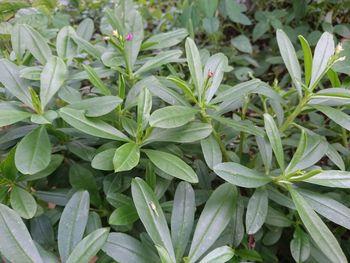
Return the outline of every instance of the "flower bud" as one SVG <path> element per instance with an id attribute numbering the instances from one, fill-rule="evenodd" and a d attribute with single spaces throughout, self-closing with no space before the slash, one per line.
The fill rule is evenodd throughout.
<path id="1" fill-rule="evenodd" d="M 128 33 L 126 37 L 125 38 L 126 41 L 132 41 L 133 39 L 133 34 L 132 33 Z"/>

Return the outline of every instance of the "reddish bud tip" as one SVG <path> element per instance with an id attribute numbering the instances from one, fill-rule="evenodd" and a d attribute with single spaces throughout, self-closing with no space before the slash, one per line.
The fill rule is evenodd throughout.
<path id="1" fill-rule="evenodd" d="M 132 33 L 128 33 L 126 37 L 125 38 L 126 41 L 130 41 L 133 40 L 133 34 Z"/>

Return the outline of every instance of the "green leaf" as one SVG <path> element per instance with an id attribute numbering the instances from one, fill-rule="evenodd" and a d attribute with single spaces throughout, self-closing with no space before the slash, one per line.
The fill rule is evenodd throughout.
<path id="1" fill-rule="evenodd" d="M 48 62 L 52 55 L 52 53 L 49 46 L 48 46 L 47 42 L 40 33 L 30 26 L 25 24 L 21 24 L 20 32 L 22 39 L 25 43 L 25 46 L 30 52 L 41 64 L 45 64 Z"/>
<path id="2" fill-rule="evenodd" d="M 290 249 L 292 256 L 296 262 L 303 262 L 307 260 L 310 256 L 310 242 L 308 237 L 306 233 L 298 227 L 297 227 L 294 233 L 293 238 L 290 244 Z"/>
<path id="3" fill-rule="evenodd" d="M 174 201 L 171 217 L 171 234 L 173 245 L 174 243 L 175 254 L 177 261 L 180 261 L 183 256 L 191 235 L 193 226 L 196 207 L 195 206 L 195 194 L 190 184 L 186 182 L 180 182 L 177 187 L 175 192 Z"/>
<path id="4" fill-rule="evenodd" d="M 19 216 L 13 210 L 2 204 L 0 204 L 0 251 L 3 256 L 7 259 L 12 262 L 43 263 L 38 251 L 35 246 L 27 229 L 25 225 Z"/>
<path id="5" fill-rule="evenodd" d="M 217 175 L 225 180 L 230 183 L 235 185 L 247 188 L 254 188 L 262 186 L 270 182 L 271 180 L 270 178 L 258 172 L 236 163 L 229 162 L 219 164 L 214 167 L 214 171 Z"/>
<path id="6" fill-rule="evenodd" d="M 203 94 L 204 86 L 203 71 L 203 67 L 201 61 L 200 55 L 197 47 L 195 43 L 192 39 L 188 37 L 185 44 L 186 56 L 189 69 L 191 75 L 192 81 L 196 89 L 199 100 L 200 101 Z"/>
<path id="7" fill-rule="evenodd" d="M 231 21 L 237 23 L 245 25 L 250 25 L 251 23 L 251 21 L 249 19 L 243 12 L 247 11 L 245 10 L 247 9 L 245 4 L 236 2 L 237 1 L 231 0 L 224 0 L 224 6 L 225 12 L 229 17 Z"/>
<path id="8" fill-rule="evenodd" d="M 37 173 L 32 174 L 30 175 L 22 176 L 19 178 L 17 178 L 21 181 L 32 181 L 46 177 L 53 173 L 56 169 L 60 166 L 64 159 L 63 155 L 54 154 L 51 156 L 51 160 L 48 166 L 43 170 Z"/>
<path id="9" fill-rule="evenodd" d="M 295 153 L 294 154 L 286 169 L 286 173 L 294 171 L 293 170 L 293 169 L 299 162 L 303 156 L 307 148 L 307 134 L 306 134 L 304 129 L 302 129 L 301 132 L 301 134 L 298 146 Z"/>
<path id="10" fill-rule="evenodd" d="M 33 217 L 36 213 L 37 209 L 37 205 L 35 200 L 32 195 L 23 189 L 19 187 L 16 186 L 12 189 L 10 197 L 10 202 L 12 207 L 22 218 L 29 219 Z"/>
<path id="11" fill-rule="evenodd" d="M 182 51 L 178 50 L 170 50 L 168 51 L 164 51 L 160 53 L 146 61 L 146 63 L 141 66 L 134 74 L 136 75 L 134 76 L 139 76 L 148 71 L 161 68 L 162 65 L 168 64 L 179 61 L 180 56 L 182 55 Z"/>
<path id="12" fill-rule="evenodd" d="M 265 138 L 267 137 L 256 136 L 256 140 L 261 157 L 265 167 L 265 173 L 268 174 L 271 166 L 272 160 L 272 149 L 271 145 L 267 139 Z"/>
<path id="13" fill-rule="evenodd" d="M 251 235 L 256 233 L 263 225 L 265 221 L 268 211 L 268 193 L 265 188 L 261 187 L 263 188 L 257 188 L 252 196 L 249 200 L 247 208 L 246 219 L 246 230 L 247 234 Z"/>
<path id="14" fill-rule="evenodd" d="M 0 74 L 0 81 L 7 91 L 16 97 L 26 105 L 32 107 L 32 102 L 31 95 L 28 88 L 29 84 L 30 83 L 26 80 L 20 77 L 20 71 L 19 67 L 6 59 L 0 59 L 0 72 L 2 72 L 2 74 Z"/>
<path id="15" fill-rule="evenodd" d="M 163 128 L 174 128 L 182 126 L 193 120 L 197 112 L 195 109 L 184 106 L 168 106 L 157 110 L 152 113 L 149 120 L 150 126 L 154 127 Z"/>
<path id="16" fill-rule="evenodd" d="M 145 41 L 143 45 L 148 45 L 146 49 L 159 49 L 168 48 L 176 45 L 180 43 L 188 34 L 187 30 L 185 29 L 178 29 L 176 30 L 157 34 L 153 35 L 148 39 Z M 151 46 L 151 43 L 155 43 L 153 44 Z"/>
<path id="17" fill-rule="evenodd" d="M 134 142 L 130 142 L 130 143 L 123 144 L 123 145 L 116 149 L 113 159 L 113 164 L 115 173 L 116 172 L 126 171 L 130 170 L 135 167 L 139 163 L 140 155 L 140 150 L 139 146 L 135 143 Z"/>
<path id="18" fill-rule="evenodd" d="M 142 131 L 147 127 L 150 116 L 150 112 L 152 108 L 152 96 L 148 89 L 147 88 L 143 88 L 140 93 L 138 98 L 137 113 L 137 128 L 140 133 Z"/>
<path id="19" fill-rule="evenodd" d="M 1 163 L 0 166 L 0 170 L 2 174 L 3 177 L 9 180 L 14 182 L 16 179 L 18 171 L 15 165 L 15 153 L 16 149 L 14 146 L 9 152 L 5 158 Z"/>
<path id="20" fill-rule="evenodd" d="M 224 125 L 229 127 L 237 131 L 241 132 L 245 132 L 249 134 L 253 134 L 254 135 L 263 137 L 265 134 L 263 130 L 261 128 L 254 125 L 250 122 L 246 121 L 237 121 L 232 119 L 221 117 L 214 116 L 210 116 L 210 117 Z"/>
<path id="21" fill-rule="evenodd" d="M 240 35 L 236 37 L 235 36 L 232 40 L 231 38 L 231 43 L 234 47 L 240 51 L 245 53 L 249 53 L 251 54 L 253 50 L 252 51 L 252 47 L 250 41 L 248 37 L 244 35 Z"/>
<path id="22" fill-rule="evenodd" d="M 311 106 L 324 114 L 329 118 L 339 125 L 348 130 L 350 130 L 350 116 L 337 109 L 332 108 L 332 107 L 321 105 L 313 105 Z"/>
<path id="23" fill-rule="evenodd" d="M 74 30 L 71 26 L 66 26 L 61 29 L 57 35 L 56 42 L 56 48 L 58 56 L 63 59 L 68 58 L 66 59 L 71 60 L 76 56 L 77 52 L 77 45 L 73 40 L 73 36 L 76 34 Z"/>
<path id="24" fill-rule="evenodd" d="M 187 181 L 191 183 L 197 183 L 198 179 L 197 175 L 189 165 L 188 165 L 182 160 L 178 157 L 172 154 L 156 150 L 147 149 L 143 150 L 154 165 L 164 172 L 174 177 Z"/>
<path id="25" fill-rule="evenodd" d="M 141 244 L 141 242 L 134 238 L 126 234 L 122 233 L 110 233 L 106 243 L 102 249 L 107 255 L 111 257 L 118 262 L 123 263 L 142 263 L 159 262 L 159 258 L 158 260 L 157 257 L 152 257 L 153 254 L 149 253 L 149 250 Z"/>
<path id="26" fill-rule="evenodd" d="M 67 72 L 66 64 L 64 62 L 60 57 L 52 56 L 47 62 L 42 71 L 40 79 L 40 99 L 43 111 L 45 107 L 62 86 L 65 80 Z"/>
<path id="27" fill-rule="evenodd" d="M 220 147 L 215 138 L 212 134 L 208 137 L 200 141 L 201 147 L 204 157 L 205 160 L 209 168 L 213 169 L 215 165 L 216 165 L 222 162 L 222 155 Z"/>
<path id="28" fill-rule="evenodd" d="M 115 140 L 122 141 L 127 141 L 129 140 L 126 135 L 125 135 L 114 127 L 99 119 L 90 119 L 85 117 L 83 111 L 79 110 L 72 109 L 68 107 L 60 108 L 60 116 L 69 124 L 75 128 L 90 135 L 102 138 Z"/>
<path id="29" fill-rule="evenodd" d="M 21 33 L 21 24 L 15 24 L 12 29 L 11 34 L 11 42 L 13 50 L 15 53 L 17 58 L 22 59 L 22 57 L 25 52 L 25 41 L 23 41 Z"/>
<path id="30" fill-rule="evenodd" d="M 204 78 L 208 77 L 208 73 L 212 71 L 213 75 L 210 79 L 210 80 L 206 89 L 205 96 L 206 101 L 208 104 L 216 93 L 221 83 L 223 78 L 224 72 L 230 71 L 232 68 L 229 67 L 228 63 L 228 59 L 225 55 L 221 53 L 218 53 L 214 55 L 210 57 L 209 57 L 205 65 L 204 72 Z"/>
<path id="31" fill-rule="evenodd" d="M 101 51 L 93 45 L 88 41 L 80 37 L 76 34 L 75 33 L 72 37 L 72 38 L 74 41 L 79 47 L 81 49 L 85 51 L 90 55 L 94 57 L 96 59 L 100 59 L 100 58 L 102 55 Z"/>
<path id="32" fill-rule="evenodd" d="M 84 39 L 88 41 L 90 40 L 95 30 L 94 25 L 94 21 L 90 18 L 86 18 L 80 22 L 77 28 L 77 32 L 76 30 L 77 35 Z"/>
<path id="33" fill-rule="evenodd" d="M 142 17 L 139 12 L 135 9 L 131 10 L 127 10 L 129 11 L 126 15 L 123 22 L 125 23 L 124 25 L 126 30 L 126 34 L 130 32 L 133 34 L 133 39 L 130 41 L 126 41 L 125 44 L 126 57 L 129 65 L 130 69 L 133 69 L 139 53 L 144 36 L 144 26 Z"/>
<path id="34" fill-rule="evenodd" d="M 174 251 L 167 223 L 165 217 L 157 199 L 156 196 L 148 185 L 141 178 L 137 178 L 132 181 L 132 188 L 131 186 L 133 200 L 138 213 L 141 220 L 147 232 L 155 244 L 160 245 L 165 248 L 170 257 L 172 261 L 170 262 L 176 262 L 175 257 Z"/>
<path id="35" fill-rule="evenodd" d="M 312 70 L 312 54 L 311 49 L 308 42 L 307 41 L 303 36 L 299 35 L 298 38 L 300 42 L 301 46 L 303 50 L 304 58 L 304 69 L 305 81 L 305 85 L 308 86 L 310 82 L 311 78 Z"/>
<path id="36" fill-rule="evenodd" d="M 108 114 L 109 113 L 113 111 L 116 107 L 122 103 L 122 99 L 121 99 L 117 96 L 104 96 L 100 97 L 95 97 L 82 100 L 74 102 L 67 107 L 72 108 L 78 110 L 85 110 L 85 115 L 88 117 L 97 117 Z"/>
<path id="37" fill-rule="evenodd" d="M 91 166 L 94 168 L 99 170 L 110 171 L 114 170 L 113 159 L 113 158 L 115 154 L 116 148 L 112 148 L 101 152 L 95 155 L 91 163 Z"/>
<path id="38" fill-rule="evenodd" d="M 335 51 L 334 41 L 333 39 L 333 35 L 327 32 L 324 32 L 318 42 L 315 49 L 313 58 L 312 67 L 312 74 L 310 83 L 309 88 L 313 88 L 316 84 L 317 85 L 320 80 L 325 73 L 328 63 L 330 59 L 333 55 Z"/>
<path id="39" fill-rule="evenodd" d="M 96 71 L 91 66 L 87 65 L 83 65 L 83 67 L 87 74 L 90 81 L 101 93 L 102 94 L 106 96 L 109 95 L 111 95 L 111 93 L 109 89 L 104 83 L 98 75 Z"/>
<path id="40" fill-rule="evenodd" d="M 199 263 L 221 263 L 228 262 L 234 255 L 234 250 L 231 248 L 227 246 L 223 246 L 215 249 L 205 256 Z"/>
<path id="41" fill-rule="evenodd" d="M 160 258 L 162 263 L 171 263 L 172 261 L 171 257 L 165 248 L 159 245 L 155 245 Z"/>
<path id="42" fill-rule="evenodd" d="M 350 209 L 341 203 L 331 198 L 326 195 L 302 189 L 299 189 L 299 192 L 315 211 L 323 216 L 329 220 L 335 223 L 348 229 L 350 229 Z"/>
<path id="43" fill-rule="evenodd" d="M 325 224 L 313 210 L 310 206 L 300 194 L 295 190 L 290 187 L 289 190 L 299 215 L 305 227 L 317 245 L 325 254 L 331 262 L 338 263 L 343 262 L 347 262 L 346 256 L 344 254 L 338 242 L 332 233 Z"/>
<path id="44" fill-rule="evenodd" d="M 326 170 L 328 171 L 323 171 L 307 179 L 303 180 L 303 181 L 314 184 L 328 187 L 343 188 L 350 188 L 350 172 L 333 170 Z"/>
<path id="45" fill-rule="evenodd" d="M 197 122 L 191 122 L 181 127 L 170 129 L 165 129 L 157 128 L 153 129 L 151 135 L 145 140 L 144 145 L 154 142 L 159 142 L 163 141 L 168 142 L 189 143 L 197 141 L 203 139 L 207 137 L 211 134 L 212 130 L 212 126 L 209 124 Z"/>
<path id="46" fill-rule="evenodd" d="M 134 223 L 139 217 L 134 205 L 128 204 L 124 205 L 122 205 L 112 212 L 112 213 L 109 218 L 108 223 L 111 225 L 118 225 L 116 226 L 123 225 L 128 225 Z"/>
<path id="47" fill-rule="evenodd" d="M 265 112 L 264 116 L 265 128 L 267 136 L 271 144 L 274 153 L 281 170 L 284 170 L 284 154 L 281 139 L 280 134 L 275 122 L 271 115 Z"/>
<path id="48" fill-rule="evenodd" d="M 89 260 L 98 253 L 101 248 L 103 247 L 107 240 L 109 232 L 109 228 L 103 228 L 94 231 L 78 243 L 70 255 L 66 262 L 69 263 L 74 263 L 89 262 Z"/>
<path id="49" fill-rule="evenodd" d="M 192 242 L 189 253 L 189 257 L 188 262 L 191 263 L 196 262 L 215 242 L 219 237 L 230 221 L 235 209 L 238 194 L 237 192 L 237 188 L 231 185 L 226 183 L 219 186 L 212 194 L 206 203 L 204 208 L 199 218 L 193 237 Z"/>
<path id="50" fill-rule="evenodd" d="M 15 160 L 16 166 L 19 171 L 24 174 L 34 174 L 43 170 L 48 166 L 51 160 L 51 146 L 49 138 L 46 130 L 44 126 L 40 126 L 29 133 L 21 140 L 17 146 L 15 156 Z"/>
<path id="51" fill-rule="evenodd" d="M 301 71 L 299 62 L 294 48 L 291 42 L 288 37 L 283 30 L 279 29 L 278 29 L 276 33 L 277 42 L 278 44 L 281 55 L 289 73 L 296 88 L 300 96 L 301 96 L 302 92 L 301 81 Z"/>
<path id="52" fill-rule="evenodd" d="M 17 122 L 19 122 L 28 118 L 32 115 L 31 113 L 23 111 L 18 107 L 15 107 L 15 105 L 13 105 L 5 103 L 0 103 L 0 127 L 1 127 L 13 124 Z"/>
<path id="53" fill-rule="evenodd" d="M 87 222 L 88 218 L 89 206 L 89 193 L 86 191 L 80 191 L 75 193 L 66 205 L 63 211 L 58 227 L 58 248 L 59 252 L 62 262 L 66 262 L 69 256 L 77 245 L 81 240 L 83 236 Z"/>

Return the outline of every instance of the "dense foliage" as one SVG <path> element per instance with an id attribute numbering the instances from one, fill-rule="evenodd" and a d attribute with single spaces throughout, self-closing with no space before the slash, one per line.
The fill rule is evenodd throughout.
<path id="1" fill-rule="evenodd" d="M 347 262 L 350 257 L 350 184 L 349 117 L 350 93 L 349 89 L 350 59 L 350 24 L 347 4 L 340 1 L 261 1 L 211 0 L 160 1 L 104 0 L 96 1 L 60 0 L 14 1 L 0 2 L 0 155 L 0 261 L 19 263 L 64 262 L 71 263 L 94 262 L 146 263 L 299 262 Z"/>

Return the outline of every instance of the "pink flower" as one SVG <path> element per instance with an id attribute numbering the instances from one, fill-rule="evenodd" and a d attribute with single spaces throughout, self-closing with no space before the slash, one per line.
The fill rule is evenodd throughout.
<path id="1" fill-rule="evenodd" d="M 133 36 L 134 37 L 132 33 L 128 33 L 125 39 L 126 41 L 130 41 L 133 40 Z"/>

